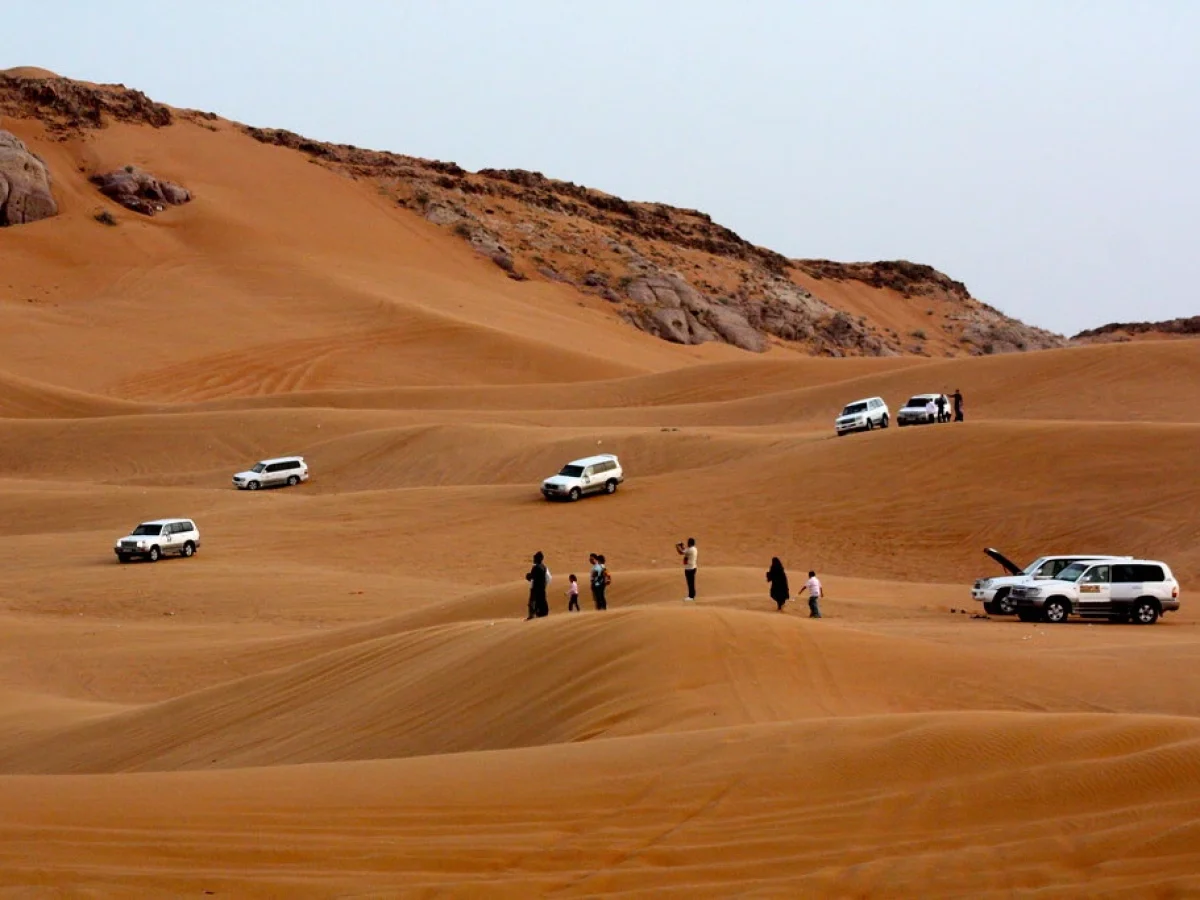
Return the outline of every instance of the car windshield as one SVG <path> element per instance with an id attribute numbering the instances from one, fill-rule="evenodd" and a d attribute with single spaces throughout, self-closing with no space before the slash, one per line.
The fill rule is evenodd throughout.
<path id="1" fill-rule="evenodd" d="M 916 395 L 908 400 L 905 405 L 907 407 L 918 407 L 923 409 L 927 403 L 932 398 L 920 395 Z"/>
<path id="2" fill-rule="evenodd" d="M 139 524 L 131 533 L 135 536 L 141 536 L 160 535 L 162 526 L 158 524 Z"/>
<path id="3" fill-rule="evenodd" d="M 560 476 L 571 477 L 580 477 L 583 472 L 583 466 L 569 464 L 563 467 L 559 474 Z"/>
<path id="4" fill-rule="evenodd" d="M 1042 557 L 1029 564 L 1023 571 L 1023 575 L 1031 575 L 1035 574 L 1040 566 L 1047 561 L 1047 558 Z"/>
<path id="5" fill-rule="evenodd" d="M 265 471 L 266 467 L 265 463 L 261 462 L 252 467 L 251 471 L 255 473 L 261 473 Z"/>
<path id="6" fill-rule="evenodd" d="M 867 411 L 867 403 L 855 403 L 846 406 L 843 410 L 842 415 L 850 415 L 865 412 Z"/>
<path id="7" fill-rule="evenodd" d="M 1059 581 L 1076 582 L 1089 567 L 1090 564 L 1084 563 L 1075 563 L 1066 567 L 1056 576 Z"/>

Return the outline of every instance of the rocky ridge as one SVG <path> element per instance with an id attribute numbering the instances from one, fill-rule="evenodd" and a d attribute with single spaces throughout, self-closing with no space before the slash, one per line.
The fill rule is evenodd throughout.
<path id="1" fill-rule="evenodd" d="M 1090 343 L 1127 341 L 1139 338 L 1156 338 L 1160 337 L 1181 338 L 1193 338 L 1200 337 L 1200 315 L 1155 322 L 1111 323 L 1099 327 L 1079 332 L 1070 339 L 1074 343 Z"/>
<path id="2" fill-rule="evenodd" d="M 584 186 L 516 168 L 467 171 L 456 164 L 312 140 L 288 131 L 237 125 L 254 140 L 294 150 L 347 177 L 371 181 L 381 193 L 469 243 L 516 280 L 541 279 L 566 283 L 606 304 L 626 322 L 663 339 L 687 345 L 721 341 L 755 352 L 781 342 L 821 355 L 961 355 L 1036 349 L 1063 345 L 1063 338 L 1013 320 L 973 298 L 963 285 L 929 267 L 903 261 L 847 264 L 818 260 L 795 260 L 751 243 L 700 211 L 647 202 L 633 202 Z M 170 109 L 126 87 L 77 83 L 48 74 L 45 78 L 0 74 L 0 114 L 35 117 L 59 135 L 103 126 L 108 121 L 131 122 L 161 128 L 183 119 L 213 128 L 214 114 Z M 950 310 L 930 339 L 922 328 L 901 334 L 841 307 L 801 281 L 813 283 L 858 283 L 893 292 L 897 303 L 919 296 Z"/>

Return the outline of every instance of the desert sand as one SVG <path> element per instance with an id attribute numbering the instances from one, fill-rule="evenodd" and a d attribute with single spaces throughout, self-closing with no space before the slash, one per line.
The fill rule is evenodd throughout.
<path id="1" fill-rule="evenodd" d="M 721 346 L 678 347 L 641 333 L 561 284 L 515 282 L 467 246 L 371 189 L 227 125 L 113 126 L 54 141 L 34 121 L 4 121 L 53 167 L 60 216 L 0 233 L 0 896 L 860 896 L 1190 896 L 1200 890 L 1200 634 L 1189 598 L 1200 571 L 1200 344 L 1157 340 L 967 359 L 815 359 L 779 346 L 760 356 Z M 1150 628 L 972 618 L 970 580 L 998 572 L 985 545 L 1024 562 L 1046 552 L 1129 553 L 1167 560 L 1183 584 L 1184 609 Z M 896 409 L 910 392 L 962 388 L 967 423 L 834 438 L 831 420 L 845 402 L 881 393 Z M 149 220 L 122 211 L 114 228 L 92 221 L 100 202 L 82 172 L 133 163 L 189 186 L 197 201 Z M 140 519 L 193 516 L 204 539 L 196 558 L 118 566 L 110 547 Z M 619 452 L 629 479 L 615 496 L 545 504 L 537 484 L 569 459 L 599 451 Z M 778 554 L 797 588 L 811 567 L 826 579 L 825 619 L 773 611 L 762 573 Z M 592 551 L 606 553 L 614 577 L 608 612 L 567 615 L 562 589 Z M 302 452 L 314 477 L 296 489 L 237 493 L 228 479 L 259 458 Z M 539 548 L 554 571 L 550 618 L 526 623 L 524 571 Z M 700 601 L 686 608 L 674 542 L 692 534 L 701 546 Z M 886 294 L 855 286 L 846 301 L 904 330 Z"/>

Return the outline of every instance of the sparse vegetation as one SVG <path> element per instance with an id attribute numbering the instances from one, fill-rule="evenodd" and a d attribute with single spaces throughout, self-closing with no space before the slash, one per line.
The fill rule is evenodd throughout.
<path id="1" fill-rule="evenodd" d="M 453 226 L 453 233 L 462 238 L 469 239 L 473 236 L 473 231 L 470 225 L 466 222 L 462 222 L 460 221 Z"/>
<path id="2" fill-rule="evenodd" d="M 924 329 L 917 329 L 912 331 L 910 336 L 917 339 L 923 341 L 927 339 L 927 335 Z"/>
<path id="3" fill-rule="evenodd" d="M 118 224 L 116 219 L 109 210 L 105 209 L 94 214 L 95 221 L 108 226 L 115 226 Z"/>

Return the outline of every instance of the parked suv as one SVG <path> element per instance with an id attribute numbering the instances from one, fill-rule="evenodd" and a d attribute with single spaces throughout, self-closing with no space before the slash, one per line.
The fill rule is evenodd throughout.
<path id="1" fill-rule="evenodd" d="M 838 436 L 857 431 L 888 427 L 890 420 L 890 412 L 884 400 L 878 396 L 856 401 L 845 406 L 835 423 L 835 431 Z"/>
<path id="2" fill-rule="evenodd" d="M 1010 575 L 976 580 L 972 589 L 972 599 L 983 604 L 984 611 L 991 615 L 1012 615 L 1017 611 L 1009 593 L 1014 586 L 1054 578 L 1066 567 L 1077 562 L 1091 560 L 1127 560 L 1132 558 L 1095 554 L 1084 554 L 1045 556 L 1040 557 L 1022 569 L 994 548 L 985 548 L 984 553 L 1001 565 Z"/>
<path id="3" fill-rule="evenodd" d="M 578 500 L 583 494 L 602 492 L 613 494 L 624 479 L 621 465 L 616 455 L 604 454 L 572 461 L 563 467 L 558 474 L 547 479 L 542 484 L 541 491 L 547 500 L 560 499 Z"/>
<path id="4" fill-rule="evenodd" d="M 952 407 L 950 402 L 946 395 L 937 393 L 918 394 L 909 398 L 898 412 L 897 417 L 897 424 L 901 427 L 914 424 L 928 424 L 937 422 L 937 402 L 940 397 L 943 403 L 942 410 L 943 414 L 948 414 Z M 934 412 L 930 414 L 927 407 L 931 401 L 935 404 Z"/>
<path id="5" fill-rule="evenodd" d="M 148 521 L 137 525 L 130 534 L 118 540 L 113 548 L 119 562 L 126 563 L 135 558 L 142 558 L 155 563 L 161 556 L 172 554 L 187 557 L 193 556 L 200 547 L 200 534 L 193 520 L 177 518 Z"/>
<path id="6" fill-rule="evenodd" d="M 1071 615 L 1150 625 L 1166 612 L 1179 610 L 1179 586 L 1169 567 L 1160 561 L 1130 559 L 1117 561 L 1080 561 L 1062 570 L 1055 579 L 1042 583 L 1013 586 L 1011 593 L 1019 618 L 1023 621 L 1063 622 Z"/>
<path id="7" fill-rule="evenodd" d="M 284 485 L 293 486 L 309 479 L 309 474 L 307 464 L 302 456 L 289 456 L 263 460 L 254 465 L 250 470 L 238 473 L 233 476 L 233 483 L 238 489 L 257 490 L 261 487 L 267 487 Z"/>

